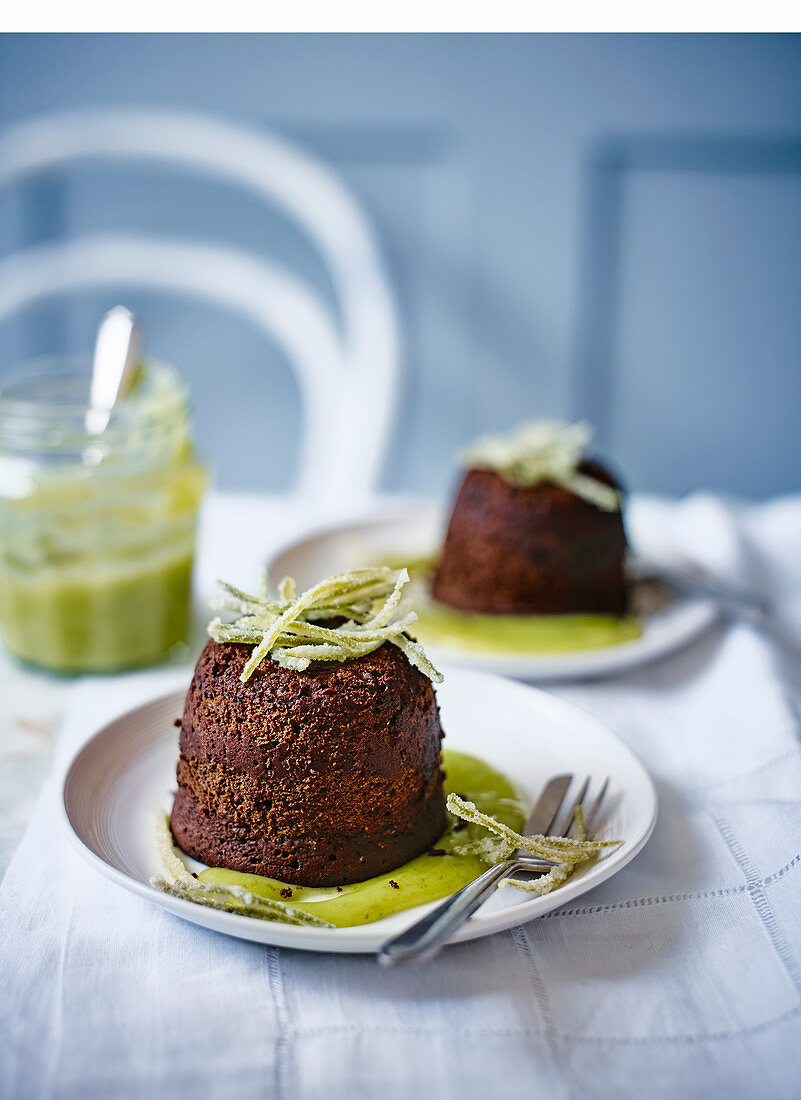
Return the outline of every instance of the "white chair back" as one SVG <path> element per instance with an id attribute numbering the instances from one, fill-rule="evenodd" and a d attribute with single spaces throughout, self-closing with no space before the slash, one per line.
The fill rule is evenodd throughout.
<path id="1" fill-rule="evenodd" d="M 28 305 L 47 297 L 92 287 L 117 285 L 177 292 L 209 300 L 247 317 L 283 348 L 298 379 L 304 414 L 302 458 L 295 485 L 299 492 L 333 502 L 360 497 L 375 487 L 380 473 L 396 403 L 400 350 L 395 306 L 371 229 L 355 200 L 332 170 L 282 137 L 194 114 L 159 110 L 95 109 L 46 116 L 13 127 L 0 136 L 0 189 L 77 162 L 105 159 L 131 159 L 171 163 L 246 188 L 293 220 L 318 251 L 330 275 L 341 314 L 341 322 L 312 286 L 284 267 L 248 252 L 201 241 L 129 235 L 94 234 L 36 246 L 0 259 L 0 325 Z"/>

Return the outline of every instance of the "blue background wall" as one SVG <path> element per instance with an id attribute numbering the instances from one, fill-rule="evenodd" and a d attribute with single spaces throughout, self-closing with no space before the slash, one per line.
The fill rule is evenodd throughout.
<path id="1" fill-rule="evenodd" d="M 801 488 L 801 38 L 788 36 L 5 36 L 0 41 L 0 126 L 52 109 L 101 103 L 192 107 L 279 129 L 332 161 L 360 197 L 376 225 L 400 304 L 406 335 L 405 381 L 399 429 L 385 475 L 387 487 L 439 491 L 451 480 L 453 452 L 475 433 L 536 414 L 587 415 L 598 423 L 603 447 L 634 486 L 682 493 L 701 486 L 757 496 Z M 233 317 L 179 300 L 152 301 L 133 293 L 127 299 L 146 316 L 152 351 L 184 368 L 195 394 L 199 435 L 223 487 L 276 488 L 286 483 L 292 466 L 298 399 L 289 370 L 277 351 Z M 126 227 L 219 237 L 286 259 L 326 290 L 325 277 L 307 246 L 251 200 L 208 183 L 128 169 L 73 172 L 65 182 L 41 181 L 30 195 L 0 194 L 0 250 L 53 234 Z M 91 346 L 93 324 L 112 299 L 96 294 L 37 310 L 0 332 L 0 372 L 23 355 Z M 242 443 L 235 453 L 221 441 L 235 423 Z"/>

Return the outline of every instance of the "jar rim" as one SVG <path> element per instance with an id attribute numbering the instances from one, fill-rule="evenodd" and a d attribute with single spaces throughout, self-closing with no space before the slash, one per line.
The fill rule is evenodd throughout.
<path id="1" fill-rule="evenodd" d="M 0 379 L 0 414 L 5 416 L 44 415 L 68 416 L 85 414 L 88 407 L 89 388 L 91 379 L 91 366 L 88 357 L 55 357 L 42 357 L 19 364 L 12 372 Z M 49 382 L 67 382 L 71 380 L 79 384 L 85 381 L 85 396 L 83 400 L 65 399 L 66 395 L 47 399 L 35 391 Z"/>
<path id="2" fill-rule="evenodd" d="M 150 434 L 168 430 L 179 413 L 187 414 L 189 407 L 187 386 L 176 368 L 149 357 L 143 360 L 145 371 L 143 385 L 114 409 L 103 432 L 93 435 L 86 427 L 87 414 L 90 408 L 91 360 L 86 354 L 41 356 L 24 362 L 0 379 L 0 451 L 28 452 L 33 450 L 79 452 L 88 444 L 99 445 L 105 450 L 123 443 L 133 429 Z"/>

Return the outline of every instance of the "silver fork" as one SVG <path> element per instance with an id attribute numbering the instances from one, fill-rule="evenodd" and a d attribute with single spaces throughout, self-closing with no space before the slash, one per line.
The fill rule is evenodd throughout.
<path id="1" fill-rule="evenodd" d="M 427 960 L 436 955 L 460 926 L 486 901 L 503 879 L 516 875 L 543 874 L 558 864 L 554 861 L 541 859 L 518 849 L 509 859 L 490 868 L 427 914 L 406 930 L 385 943 L 378 953 L 378 961 L 386 967 L 403 962 Z M 573 780 L 572 774 L 552 778 L 533 808 L 525 825 L 523 835 L 573 835 L 576 809 L 584 804 L 590 784 L 590 777 L 586 779 L 575 798 L 570 801 L 567 814 L 557 830 L 554 826 L 563 800 Z M 585 827 L 588 833 L 597 816 L 609 785 L 607 777 L 593 803 L 584 809 Z"/>

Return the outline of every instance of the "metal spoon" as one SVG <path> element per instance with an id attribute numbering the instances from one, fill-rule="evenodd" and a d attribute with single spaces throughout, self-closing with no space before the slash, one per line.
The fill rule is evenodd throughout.
<path id="1" fill-rule="evenodd" d="M 134 369 L 139 361 L 142 342 L 142 328 L 133 314 L 121 305 L 113 308 L 105 314 L 99 325 L 94 352 L 89 402 L 85 420 L 86 432 L 91 435 L 99 435 L 106 429 L 112 412 L 118 402 L 129 392 L 134 376 Z"/>
<path id="2" fill-rule="evenodd" d="M 635 555 L 629 557 L 628 566 L 633 577 L 646 579 L 651 578 L 661 581 L 681 593 L 692 596 L 698 596 L 714 600 L 732 617 L 741 618 L 755 615 L 770 616 L 774 610 L 770 600 L 762 594 L 719 579 L 698 566 L 688 564 L 683 567 L 641 558 Z"/>

